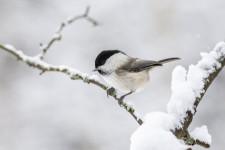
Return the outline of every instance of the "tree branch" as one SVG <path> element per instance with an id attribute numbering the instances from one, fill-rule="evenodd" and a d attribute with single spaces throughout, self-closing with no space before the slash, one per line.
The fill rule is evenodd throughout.
<path id="1" fill-rule="evenodd" d="M 43 60 L 45 55 L 47 51 L 54 43 L 54 42 L 59 41 L 61 40 L 62 36 L 62 34 L 61 34 L 63 30 L 67 25 L 71 24 L 76 21 L 80 19 L 85 19 L 95 26 L 99 25 L 98 24 L 98 22 L 92 18 L 88 16 L 90 9 L 90 7 L 88 6 L 85 11 L 84 14 L 77 16 L 68 17 L 65 21 L 63 21 L 58 29 L 53 35 L 49 42 L 48 43 L 43 45 L 41 42 L 40 46 L 42 50 L 42 52 L 39 56 L 41 60 L 42 59 Z"/>
<path id="2" fill-rule="evenodd" d="M 35 56 L 33 57 L 25 55 L 22 51 L 15 49 L 13 46 L 9 45 L 5 44 L 7 45 L 0 45 L 0 48 L 14 55 L 19 60 L 20 60 L 30 66 L 38 69 L 42 71 L 41 74 L 44 72 L 51 71 L 59 72 L 63 73 L 67 75 L 73 80 L 81 80 L 84 82 L 89 84 L 90 83 L 95 85 L 101 88 L 106 91 L 109 87 L 105 85 L 99 81 L 97 76 L 93 75 L 91 75 L 91 76 L 78 70 L 65 65 L 60 65 L 58 66 L 47 63 L 42 60 L 39 56 Z M 121 105 L 122 107 L 126 109 L 126 111 L 130 113 L 135 120 L 141 125 L 143 122 L 138 115 L 133 106 L 131 106 L 125 102 L 124 101 Z M 116 93 L 113 93 L 109 96 L 111 96 L 116 100 L 118 101 L 119 99 Z"/>
<path id="3" fill-rule="evenodd" d="M 209 134 L 206 126 L 199 127 L 192 131 L 190 135 L 187 130 L 196 111 L 197 105 L 202 98 L 207 89 L 212 82 L 216 75 L 221 71 L 224 66 L 225 60 L 225 42 L 221 42 L 217 44 L 214 50 L 209 53 L 201 53 L 202 59 L 195 65 L 190 65 L 188 71 L 182 66 L 178 66 L 173 70 L 172 77 L 172 81 L 171 88 L 172 92 L 170 101 L 168 103 L 167 108 L 167 112 L 151 112 L 146 115 L 144 124 L 137 129 L 131 136 L 131 146 L 130 146 L 132 150 L 147 149 L 158 149 L 156 148 L 165 149 L 173 149 L 173 148 L 190 150 L 192 149 L 189 145 L 193 145 L 197 144 L 206 148 L 210 146 L 211 142 L 211 135 Z M 184 141 L 185 145 L 181 142 L 177 139 L 180 139 Z M 191 119 L 187 117 L 191 115 Z M 190 115 L 187 115 L 188 111 Z M 176 139 L 174 135 L 176 135 Z"/>
<path id="4" fill-rule="evenodd" d="M 8 44 L 4 45 L 0 44 L 0 48 L 10 53 L 15 56 L 19 60 L 20 60 L 30 66 L 38 69 L 41 70 L 40 75 L 41 75 L 45 72 L 50 71 L 61 72 L 67 75 L 73 80 L 81 80 L 86 83 L 90 83 L 95 85 L 101 88 L 106 91 L 109 87 L 100 82 L 99 81 L 97 76 L 93 75 L 91 76 L 76 69 L 63 65 L 58 66 L 47 63 L 43 61 L 45 55 L 47 51 L 55 42 L 55 41 L 59 41 L 62 37 L 61 33 L 66 26 L 80 19 L 85 19 L 91 23 L 95 26 L 99 23 L 94 19 L 88 16 L 91 7 L 87 7 L 84 14 L 77 16 L 70 17 L 68 18 L 63 22 L 61 24 L 57 31 L 56 31 L 52 37 L 52 38 L 46 45 L 40 44 L 41 46 L 42 52 L 39 54 L 33 57 L 25 55 L 22 51 L 16 49 L 12 46 Z M 129 104 L 125 102 L 121 102 L 121 106 L 126 109 L 126 111 L 130 113 L 135 120 L 141 125 L 143 122 L 136 111 L 135 111 L 134 107 Z M 111 96 L 116 100 L 118 101 L 119 99 L 116 92 L 115 92 L 110 95 Z"/>
<path id="5" fill-rule="evenodd" d="M 25 55 L 22 51 L 16 49 L 10 45 L 0 45 L 0 48 L 10 53 L 16 57 L 17 57 L 17 59 L 22 61 L 28 65 L 32 67 L 36 68 L 42 71 L 42 73 L 45 72 L 50 71 L 61 72 L 67 75 L 73 80 L 81 80 L 86 83 L 91 83 L 101 88 L 106 91 L 109 87 L 98 81 L 98 78 L 94 75 L 90 76 L 75 69 L 68 66 L 61 66 L 63 65 L 58 66 L 47 63 L 42 60 L 38 57 L 37 56 L 33 57 Z M 215 71 L 211 73 L 208 77 L 203 80 L 205 81 L 204 90 L 205 92 L 201 93 L 201 96 L 196 98 L 195 102 L 194 103 L 195 112 L 193 114 L 191 111 L 187 111 L 187 115 L 184 119 L 183 117 L 184 122 L 182 124 L 182 128 L 177 128 L 173 131 L 174 135 L 176 135 L 178 139 L 183 139 L 186 143 L 188 145 L 192 145 L 197 144 L 207 148 L 211 146 L 203 141 L 197 140 L 196 141 L 191 138 L 187 130 L 191 122 L 196 111 L 196 109 L 204 94 L 212 82 L 225 65 L 225 62 L 224 55 L 220 55 L 220 57 L 218 58 L 218 62 L 222 65 L 218 68 L 215 67 Z M 138 114 L 133 107 L 128 104 L 124 102 L 120 105 L 127 110 L 137 122 L 141 125 L 143 122 L 138 116 Z M 119 99 L 116 93 L 109 95 L 115 98 L 114 99 L 118 101 Z M 222 50 L 225 46 L 224 47 L 220 46 L 222 47 L 217 47 L 216 50 L 218 52 L 222 51 Z M 205 69 L 208 70 L 207 66 Z"/>
<path id="6" fill-rule="evenodd" d="M 210 64 L 208 61 L 209 65 L 203 64 L 204 58 L 202 58 L 201 62 L 200 60 L 196 66 L 203 71 L 208 74 L 208 75 L 200 79 L 202 80 L 204 84 L 202 89 L 201 90 L 198 94 L 199 94 L 194 101 L 193 105 L 194 111 L 189 110 L 187 109 L 185 117 L 181 119 L 182 121 L 182 127 L 176 128 L 173 132 L 175 136 L 179 139 L 183 138 L 190 139 L 191 139 L 188 132 L 188 128 L 191 123 L 193 119 L 193 117 L 197 111 L 197 107 L 200 102 L 202 99 L 208 88 L 219 73 L 223 68 L 225 64 L 225 43 L 223 42 L 219 42 L 221 43 L 218 43 L 214 50 L 208 54 L 206 55 L 212 55 L 212 60 L 213 58 L 215 62 L 214 64 Z M 190 145 L 192 145 L 197 144 L 206 148 L 209 148 L 210 146 L 209 144 L 204 142 L 205 141 L 195 140 L 197 141 L 193 141 Z M 205 55 L 207 54 L 202 54 Z"/>
<path id="7" fill-rule="evenodd" d="M 19 60 L 20 60 L 30 66 L 41 70 L 41 75 L 45 72 L 50 71 L 61 72 L 67 75 L 73 80 L 81 80 L 86 83 L 90 84 L 90 83 L 95 85 L 101 88 L 106 91 L 109 87 L 102 83 L 98 80 L 97 76 L 93 75 L 89 75 L 71 67 L 59 65 L 60 66 L 53 65 L 43 61 L 45 55 L 47 51 L 55 42 L 55 41 L 59 41 L 62 37 L 61 33 L 66 26 L 80 19 L 85 19 L 94 25 L 98 25 L 98 23 L 92 18 L 88 16 L 89 12 L 89 7 L 87 7 L 85 13 L 82 15 L 71 17 L 65 21 L 61 23 L 60 27 L 58 29 L 50 40 L 46 45 L 41 45 L 42 52 L 39 54 L 33 57 L 25 55 L 22 51 L 16 49 L 10 45 L 0 45 L 0 49 L 8 52 L 15 56 Z M 221 71 L 225 64 L 225 44 L 221 42 L 221 43 L 217 45 L 213 52 L 217 54 L 216 60 L 218 64 L 214 64 L 213 68 L 214 70 L 210 72 L 213 69 L 208 66 L 202 66 L 198 63 L 201 69 L 209 73 L 208 76 L 203 77 L 204 84 L 202 89 L 198 97 L 197 95 L 193 103 L 193 111 L 187 108 L 186 115 L 184 118 L 181 118 L 181 126 L 176 128 L 172 131 L 175 136 L 179 139 L 183 139 L 187 145 L 192 145 L 197 144 L 207 148 L 207 147 L 211 146 L 209 144 L 199 140 L 194 140 L 190 136 L 188 132 L 188 128 L 192 121 L 193 117 L 196 113 L 198 104 L 199 104 L 208 88 L 216 77 L 220 71 Z M 135 110 L 133 106 L 125 102 L 122 102 L 121 106 L 129 112 L 136 121 L 141 125 L 144 122 L 140 118 L 138 114 Z M 111 95 L 115 100 L 119 101 L 119 98 L 116 93 L 112 93 Z"/>

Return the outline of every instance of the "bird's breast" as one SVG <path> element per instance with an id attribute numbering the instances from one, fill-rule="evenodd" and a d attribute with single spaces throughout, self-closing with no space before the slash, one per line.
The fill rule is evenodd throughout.
<path id="1" fill-rule="evenodd" d="M 148 71 L 134 72 L 130 73 L 132 72 L 120 71 L 116 71 L 118 72 L 113 72 L 111 75 L 102 77 L 104 78 L 104 79 L 108 84 L 116 89 L 125 93 L 134 92 L 138 92 L 144 89 L 149 81 L 149 76 Z"/>

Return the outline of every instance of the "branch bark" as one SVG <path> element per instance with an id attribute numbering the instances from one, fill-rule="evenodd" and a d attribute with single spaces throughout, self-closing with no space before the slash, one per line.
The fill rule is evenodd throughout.
<path id="1" fill-rule="evenodd" d="M 98 24 L 98 22 L 94 19 L 90 17 L 89 16 L 90 7 L 88 6 L 85 11 L 84 14 L 76 16 L 69 17 L 64 21 L 60 24 L 60 26 L 56 32 L 55 32 L 50 40 L 47 44 L 42 44 L 41 42 L 40 47 L 42 49 L 42 53 L 39 55 L 40 59 L 42 59 L 43 60 L 45 55 L 47 51 L 54 43 L 54 42 L 59 41 L 62 39 L 62 34 L 61 34 L 63 30 L 67 25 L 71 24 L 80 19 L 85 19 L 95 26 L 99 25 Z"/>
<path id="2" fill-rule="evenodd" d="M 214 52 L 216 53 L 218 57 L 216 60 L 219 64 L 220 67 L 214 66 L 214 71 L 210 73 L 209 74 L 206 78 L 203 78 L 204 83 L 203 90 L 201 90 L 205 92 L 200 93 L 200 96 L 196 98 L 193 105 L 194 111 L 195 112 L 187 111 L 186 113 L 186 117 L 181 120 L 183 120 L 182 127 L 180 128 L 176 128 L 173 132 L 175 136 L 179 139 L 183 138 L 190 139 L 191 139 L 188 132 L 188 128 L 192 121 L 194 116 L 197 111 L 197 108 L 199 104 L 206 92 L 209 87 L 213 81 L 217 76 L 219 73 L 223 68 L 225 64 L 225 43 L 223 42 L 220 43 L 218 43 L 218 44 L 212 52 Z M 204 143 L 204 141 L 196 140 L 189 144 L 192 145 L 197 144 L 206 148 L 208 148 L 211 146 L 207 143 Z M 208 66 L 203 66 L 206 68 L 200 68 L 206 71 L 208 71 Z"/>

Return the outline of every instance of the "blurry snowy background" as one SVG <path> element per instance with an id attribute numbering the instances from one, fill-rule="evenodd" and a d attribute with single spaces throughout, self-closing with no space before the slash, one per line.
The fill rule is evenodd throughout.
<path id="1" fill-rule="evenodd" d="M 49 49 L 45 59 L 49 63 L 58 65 L 63 64 L 71 66 L 88 73 L 92 73 L 95 58 L 100 51 L 107 49 L 119 49 L 131 56 L 156 60 L 173 56 L 182 57 L 181 61 L 168 64 L 151 72 L 151 82 L 144 91 L 130 96 L 125 99 L 133 102 L 140 114 L 144 115 L 148 112 L 159 111 L 166 111 L 167 102 L 169 101 L 171 92 L 170 88 L 171 72 L 176 65 L 182 65 L 187 68 L 189 64 L 196 63 L 200 58 L 200 52 L 212 50 L 216 43 L 225 39 L 225 0 L 191 0 L 187 1 L 175 0 L 164 1 L 160 0 L 113 0 L 109 1 L 99 0 L 69 0 L 65 1 L 57 0 L 52 1 L 40 0 L 0 0 L 0 44 L 9 43 L 22 50 L 29 55 L 34 55 L 40 52 L 39 46 L 40 42 L 46 43 L 64 19 L 70 16 L 83 14 L 87 5 L 91 6 L 90 16 L 97 20 L 100 25 L 95 27 L 85 20 L 81 20 L 67 27 L 63 32 L 63 40 L 56 43 Z M 123 109 L 112 98 L 108 99 L 105 92 L 96 86 L 85 84 L 80 81 L 73 81 L 63 74 L 54 72 L 48 72 L 39 77 L 40 71 L 29 67 L 23 63 L 16 61 L 15 57 L 1 50 L 0 52 L 0 150 L 129 150 L 130 136 L 138 126 L 137 122 Z M 191 125 L 190 129 L 204 124 L 208 126 L 209 132 L 212 136 L 212 144 L 210 149 L 223 149 L 225 132 L 225 100 L 225 71 L 223 70 L 212 84 L 199 106 L 198 111 Z M 196 146 L 194 150 L 204 149 Z"/>

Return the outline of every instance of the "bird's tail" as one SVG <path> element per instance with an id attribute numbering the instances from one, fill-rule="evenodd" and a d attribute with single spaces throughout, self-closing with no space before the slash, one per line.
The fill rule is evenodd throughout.
<path id="1" fill-rule="evenodd" d="M 170 58 L 164 59 L 157 61 L 163 64 L 166 63 L 177 60 L 180 60 L 180 58 L 176 57 L 172 58 Z"/>

